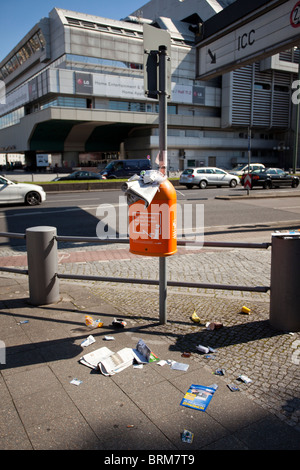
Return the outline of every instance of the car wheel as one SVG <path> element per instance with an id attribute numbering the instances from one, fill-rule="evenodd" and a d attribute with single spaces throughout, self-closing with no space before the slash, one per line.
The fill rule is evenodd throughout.
<path id="1" fill-rule="evenodd" d="M 299 183 L 298 181 L 293 181 L 292 184 L 292 188 L 294 188 L 298 187 Z"/>
<path id="2" fill-rule="evenodd" d="M 270 181 L 266 181 L 265 183 L 264 181 L 263 188 L 266 189 L 271 189 L 272 187 L 272 182 Z"/>
<path id="3" fill-rule="evenodd" d="M 232 179 L 229 184 L 230 187 L 233 188 L 237 186 L 237 183 L 235 179 Z"/>
<path id="4" fill-rule="evenodd" d="M 203 180 L 201 180 L 199 184 L 199 188 L 201 189 L 205 189 L 207 186 L 207 181 Z"/>
<path id="5" fill-rule="evenodd" d="M 41 197 L 39 193 L 34 191 L 30 191 L 30 192 L 26 194 L 25 199 L 25 203 L 28 205 L 32 206 L 39 205 L 41 202 Z"/>

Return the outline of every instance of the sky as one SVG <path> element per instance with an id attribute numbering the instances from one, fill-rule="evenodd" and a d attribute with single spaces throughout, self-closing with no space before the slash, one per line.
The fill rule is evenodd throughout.
<path id="1" fill-rule="evenodd" d="M 49 12 L 55 7 L 118 20 L 127 16 L 148 2 L 148 0 L 0 0 L 0 62 L 18 43 L 42 17 L 48 17 Z"/>

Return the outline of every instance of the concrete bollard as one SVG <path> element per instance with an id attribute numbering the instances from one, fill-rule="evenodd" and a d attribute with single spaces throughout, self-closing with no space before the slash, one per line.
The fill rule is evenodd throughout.
<path id="1" fill-rule="evenodd" d="M 270 323 L 275 329 L 293 332 L 300 331 L 300 291 L 299 287 L 300 271 L 300 236 L 285 235 L 279 236 L 274 235 L 272 239 L 271 279 L 270 302 Z"/>
<path id="2" fill-rule="evenodd" d="M 58 267 L 57 243 L 56 239 L 57 231 L 55 227 L 43 226 L 39 226 L 30 228 L 26 230 L 26 240 L 27 248 L 28 268 L 30 303 L 34 305 L 44 305 L 54 303 L 59 300 L 59 278 L 56 276 Z"/>

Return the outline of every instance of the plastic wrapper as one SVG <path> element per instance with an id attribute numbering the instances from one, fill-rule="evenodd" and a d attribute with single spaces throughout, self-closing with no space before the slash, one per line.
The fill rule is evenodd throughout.
<path id="1" fill-rule="evenodd" d="M 93 328 L 98 328 L 103 326 L 103 322 L 102 322 L 98 319 L 99 320 L 94 320 L 91 316 L 87 315 L 85 317 L 85 322 L 86 326 Z"/>

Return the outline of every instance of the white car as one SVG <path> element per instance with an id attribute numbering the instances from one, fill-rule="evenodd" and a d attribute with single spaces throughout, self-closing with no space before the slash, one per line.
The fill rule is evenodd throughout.
<path id="1" fill-rule="evenodd" d="M 46 193 L 42 187 L 34 184 L 20 183 L 15 183 L 9 180 L 3 176 L 0 176 L 0 204 L 18 203 L 19 202 L 24 203 L 31 206 L 37 205 L 46 200 Z"/>
<path id="2" fill-rule="evenodd" d="M 239 165 L 231 170 L 230 173 L 231 174 L 241 177 L 247 173 L 252 173 L 252 172 L 257 170 L 261 171 L 266 167 L 262 164 L 258 163 L 253 163 L 255 164 L 250 164 L 249 169 L 250 167 L 250 171 L 248 171 L 248 165 L 242 166 L 244 165 Z"/>
<path id="3" fill-rule="evenodd" d="M 189 168 L 183 171 L 181 175 L 179 180 L 179 184 L 185 186 L 189 189 L 194 186 L 198 186 L 201 190 L 205 188 L 209 185 L 218 186 L 226 186 L 235 187 L 241 182 L 238 176 L 232 175 L 221 169 L 213 167 L 201 167 L 197 168 Z"/>

